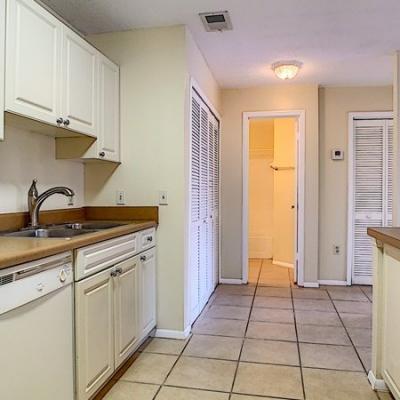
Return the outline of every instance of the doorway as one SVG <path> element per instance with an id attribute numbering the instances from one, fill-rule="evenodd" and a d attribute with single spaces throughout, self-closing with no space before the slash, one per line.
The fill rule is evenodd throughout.
<path id="1" fill-rule="evenodd" d="M 304 111 L 282 111 L 280 112 L 262 112 L 244 113 L 243 118 L 243 258 L 243 283 L 251 282 L 259 279 L 260 272 L 273 284 L 279 285 L 280 280 L 287 282 L 288 268 L 293 281 L 303 286 L 304 206 Z"/>

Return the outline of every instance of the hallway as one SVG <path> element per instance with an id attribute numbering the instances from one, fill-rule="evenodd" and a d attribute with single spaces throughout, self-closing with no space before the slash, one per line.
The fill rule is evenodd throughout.
<path id="1" fill-rule="evenodd" d="M 388 400 L 392 398 L 387 394 L 376 395 L 371 389 L 366 376 L 370 361 L 371 331 L 371 287 L 325 287 L 318 289 L 298 289 L 293 283 L 293 277 L 289 269 L 272 265 L 269 260 L 251 260 L 249 275 L 251 283 L 246 286 L 224 285 L 218 286 L 211 300 L 193 327 L 193 335 L 186 341 L 154 339 L 144 348 L 138 358 L 105 398 L 111 400 L 139 399 L 148 400 L 259 400 L 272 398 L 318 400 Z"/>

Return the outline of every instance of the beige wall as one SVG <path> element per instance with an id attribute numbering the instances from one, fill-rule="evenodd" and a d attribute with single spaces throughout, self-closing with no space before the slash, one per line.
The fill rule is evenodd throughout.
<path id="1" fill-rule="evenodd" d="M 273 194 L 274 176 L 273 171 L 270 167 L 273 161 L 274 131 L 274 123 L 273 119 L 263 119 L 259 120 L 251 120 L 249 134 L 249 179 L 248 183 L 249 209 L 249 239 L 248 243 L 249 249 L 249 258 L 272 258 L 273 234 Z"/>
<path id="2" fill-rule="evenodd" d="M 306 235 L 305 246 L 305 282 L 316 282 L 318 278 L 318 175 L 319 168 L 318 163 L 318 85 L 279 85 L 272 86 L 242 89 L 228 89 L 222 91 L 223 131 L 221 139 L 222 153 L 221 157 L 222 215 L 222 278 L 242 279 L 242 133 L 242 114 L 246 111 L 303 110 L 304 110 L 306 121 L 306 165 L 305 204 Z"/>
<path id="3" fill-rule="evenodd" d="M 82 163 L 55 159 L 55 140 L 51 137 L 18 129 L 10 126 L 5 126 L 5 141 L 0 143 L 0 191 L 1 195 L 0 206 L 0 213 L 27 211 L 27 192 L 34 178 L 38 178 L 38 189 L 40 193 L 50 187 L 64 185 L 73 189 L 75 193 L 74 202 L 74 207 L 82 207 L 84 203 L 84 167 Z M 68 207 L 68 199 L 61 195 L 50 196 L 43 205 L 42 209 L 56 209 Z"/>
<path id="4" fill-rule="evenodd" d="M 279 264 L 287 264 L 293 266 L 294 262 L 295 228 L 295 210 L 291 208 L 295 203 L 295 169 L 281 169 L 274 172 L 273 201 L 274 206 L 273 211 L 273 262 Z M 275 167 L 292 168 L 296 166 L 296 120 L 292 118 L 279 118 L 274 120 L 274 159 L 273 163 Z"/>
<path id="5" fill-rule="evenodd" d="M 319 253 L 320 275 L 319 279 L 326 280 L 346 280 L 347 267 L 346 262 L 347 214 L 347 162 L 349 155 L 347 151 L 348 141 L 348 113 L 359 111 L 392 111 L 392 86 L 381 87 L 320 88 L 319 93 L 320 119 L 320 211 L 319 215 L 320 249 Z M 345 149 L 345 161 L 331 161 L 329 152 L 334 148 Z M 341 246 L 341 255 L 333 255 L 333 245 Z"/>
<path id="6" fill-rule="evenodd" d="M 189 322 L 186 313 L 188 295 L 185 289 L 188 255 L 186 250 L 188 227 L 188 160 L 189 138 L 188 121 L 190 76 L 194 77 L 215 104 L 219 105 L 218 86 L 213 78 L 186 28 L 182 26 L 145 29 L 91 36 L 90 40 L 101 50 L 120 65 L 121 81 L 121 147 L 122 163 L 114 172 L 110 166 L 89 165 L 86 170 L 86 197 L 89 205 L 111 205 L 115 203 L 115 190 L 125 190 L 127 205 L 158 205 L 158 190 L 167 190 L 169 205 L 160 207 L 160 223 L 157 234 L 157 257 L 158 329 L 183 331 Z"/>

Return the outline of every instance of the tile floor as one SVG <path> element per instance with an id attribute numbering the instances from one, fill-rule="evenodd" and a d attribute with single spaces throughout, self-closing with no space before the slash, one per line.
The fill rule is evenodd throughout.
<path id="1" fill-rule="evenodd" d="M 290 270 L 272 265 L 269 260 L 251 260 L 249 273 L 250 283 L 246 286 L 220 285 L 193 327 L 193 335 L 186 341 L 162 339 L 152 339 L 132 365 L 105 397 L 106 400 L 224 400 L 301 399 L 314 400 L 388 400 L 392 398 L 387 394 L 377 394 L 370 389 L 366 374 L 369 368 L 371 355 L 371 310 L 372 292 L 370 287 L 325 287 L 318 289 L 304 289 L 295 287 Z"/>

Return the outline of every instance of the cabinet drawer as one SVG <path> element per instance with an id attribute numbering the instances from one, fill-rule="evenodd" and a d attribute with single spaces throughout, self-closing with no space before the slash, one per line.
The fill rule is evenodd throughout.
<path id="1" fill-rule="evenodd" d="M 139 245 L 139 250 L 140 252 L 148 249 L 154 247 L 156 243 L 155 228 L 151 228 L 140 232 Z"/>
<path id="2" fill-rule="evenodd" d="M 139 233 L 135 233 L 87 246 L 76 250 L 75 265 L 75 279 L 80 280 L 95 273 L 135 255 L 139 250 L 138 241 Z"/>

